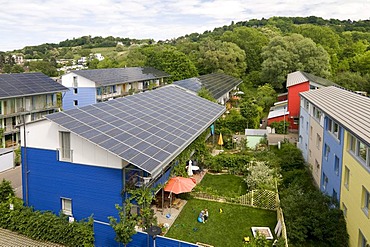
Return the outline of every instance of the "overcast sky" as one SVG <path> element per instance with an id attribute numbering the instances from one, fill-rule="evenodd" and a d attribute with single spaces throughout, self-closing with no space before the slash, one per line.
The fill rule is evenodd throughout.
<path id="1" fill-rule="evenodd" d="M 274 16 L 317 16 L 326 19 L 334 18 L 342 20 L 364 20 L 370 18 L 370 0 L 263 0 L 136 0 L 0 0 L 0 51 L 10 51 L 14 49 L 20 49 L 28 45 L 39 45 L 45 43 L 58 43 L 64 40 L 86 35 L 97 36 L 107 36 L 135 38 L 139 39 L 152 38 L 157 41 L 174 38 L 195 32 L 202 33 L 207 30 L 212 30 L 217 27 L 231 24 L 231 21 L 237 22 L 252 19 L 268 18 Z"/>

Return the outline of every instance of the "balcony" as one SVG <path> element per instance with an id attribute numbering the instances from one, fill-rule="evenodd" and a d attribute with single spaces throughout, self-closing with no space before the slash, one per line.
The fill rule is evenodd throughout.
<path id="1" fill-rule="evenodd" d="M 96 95 L 97 102 L 98 101 L 104 101 L 115 98 L 120 97 L 126 96 L 130 94 L 129 92 L 122 92 L 120 93 L 117 92 L 113 93 L 107 93 L 100 95 Z"/>

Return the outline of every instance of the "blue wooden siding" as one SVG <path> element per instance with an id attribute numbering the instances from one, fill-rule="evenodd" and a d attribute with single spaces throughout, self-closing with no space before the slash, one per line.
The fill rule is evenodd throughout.
<path id="1" fill-rule="evenodd" d="M 59 215 L 61 208 L 61 197 L 72 199 L 72 214 L 78 221 L 93 215 L 94 220 L 108 223 L 108 216 L 118 217 L 117 211 L 114 204 L 122 204 L 122 198 L 120 194 L 122 187 L 123 180 L 122 175 L 122 170 L 118 169 L 106 168 L 57 161 L 57 156 L 56 151 L 31 148 L 27 148 L 28 184 L 28 192 L 29 206 L 33 206 L 37 210 L 50 210 Z M 116 246 L 117 244 L 114 239 L 115 234 L 110 226 L 94 224 L 96 246 Z M 26 186 L 23 187 L 24 202 L 26 200 Z M 25 184 L 25 171 L 23 170 L 22 177 L 24 186 Z M 24 148 L 22 148 L 22 160 L 24 157 Z M 25 164 L 24 159 L 21 164 Z"/>
<path id="2" fill-rule="evenodd" d="M 75 108 L 74 104 L 74 100 L 78 100 L 78 106 L 76 107 L 80 107 L 93 104 L 96 103 L 96 88 L 91 87 L 87 88 L 85 87 L 77 88 L 77 94 L 74 93 L 74 87 L 70 88 L 69 89 L 64 96 L 62 101 L 64 110 L 73 109 Z"/>
<path id="3" fill-rule="evenodd" d="M 343 137 L 344 133 L 342 127 L 340 127 L 339 132 L 340 139 L 338 140 L 332 133 L 327 130 L 328 121 L 328 117 L 325 117 L 323 137 L 323 145 L 322 162 L 322 166 L 321 175 L 325 174 L 327 178 L 327 182 L 325 188 L 324 187 L 323 175 L 321 178 L 320 189 L 329 196 L 333 196 L 333 194 L 336 194 L 336 198 L 339 203 L 340 197 L 341 178 L 342 168 L 343 146 Z M 339 158 L 339 164 L 337 172 L 335 166 L 335 157 Z M 330 147 L 330 151 L 327 158 L 325 156 L 326 149 L 325 146 Z"/>

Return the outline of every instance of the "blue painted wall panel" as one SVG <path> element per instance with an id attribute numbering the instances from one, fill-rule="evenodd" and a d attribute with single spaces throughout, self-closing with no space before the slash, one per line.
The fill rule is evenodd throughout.
<path id="1" fill-rule="evenodd" d="M 108 216 L 119 217 L 115 208 L 115 204 L 122 204 L 122 199 L 120 193 L 122 189 L 122 170 L 118 169 L 105 168 L 57 161 L 57 156 L 56 151 L 31 148 L 27 148 L 28 184 L 29 205 L 34 207 L 37 210 L 50 210 L 57 214 L 61 211 L 61 197 L 72 198 L 72 208 L 73 216 L 78 220 L 89 217 L 93 214 L 94 220 L 98 220 L 104 222 L 108 222 Z M 107 231 L 95 232 L 95 237 L 97 246 L 104 246 L 107 241 L 114 243 L 114 232 L 109 229 Z M 24 199 L 26 202 L 26 192 L 24 187 Z M 23 182 L 26 179 L 23 172 Z M 22 149 L 23 154 L 25 149 Z M 110 228 L 110 226 L 105 227 Z"/>
<path id="2" fill-rule="evenodd" d="M 310 122 L 310 117 L 308 111 L 302 107 L 300 109 L 300 115 L 299 134 L 299 140 L 298 147 L 302 152 L 302 154 L 306 162 L 308 162 L 308 157 L 309 153 L 308 150 L 309 142 Z"/>
<path id="3" fill-rule="evenodd" d="M 78 100 L 78 105 L 77 107 L 80 107 L 96 103 L 96 88 L 89 87 L 89 88 L 84 87 L 82 88 L 77 88 L 77 94 L 74 93 L 74 88 L 69 88 L 69 91 L 67 91 L 63 98 L 63 102 L 62 100 L 64 110 L 72 109 L 76 108 L 76 106 L 74 106 L 74 100 Z"/>
<path id="4" fill-rule="evenodd" d="M 325 117 L 323 139 L 323 143 L 322 166 L 320 188 L 323 192 L 330 196 L 333 196 L 333 190 L 338 194 L 336 198 L 339 202 L 340 198 L 341 177 L 342 169 L 343 145 L 343 140 L 344 132 L 342 127 L 340 127 L 340 139 L 338 140 L 332 133 L 327 130 L 328 121 L 328 117 Z M 339 157 L 339 162 L 338 173 L 335 169 L 335 157 Z M 330 150 L 329 154 L 327 158 L 325 156 L 325 145 L 329 146 Z M 328 179 L 325 188 L 324 187 L 323 173 Z"/>

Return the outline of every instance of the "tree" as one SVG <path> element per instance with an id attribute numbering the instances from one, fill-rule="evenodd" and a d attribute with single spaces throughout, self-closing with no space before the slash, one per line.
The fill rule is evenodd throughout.
<path id="1" fill-rule="evenodd" d="M 245 178 L 245 180 L 248 186 L 249 190 L 262 189 L 270 190 L 274 190 L 275 188 L 275 178 L 276 178 L 275 174 L 276 174 L 275 170 L 266 165 L 265 162 L 259 161 L 251 161 L 247 169 L 248 171 L 247 175 Z"/>
<path id="2" fill-rule="evenodd" d="M 201 97 L 213 102 L 217 102 L 206 88 L 202 87 L 198 92 L 197 94 Z"/>
<path id="3" fill-rule="evenodd" d="M 246 67 L 245 56 L 245 52 L 235 44 L 230 42 L 223 42 L 219 40 L 212 40 L 211 38 L 207 38 L 200 43 L 199 50 L 197 56 L 197 67 L 200 74 L 206 74 L 218 72 L 224 73 L 235 77 L 239 78 L 245 73 Z"/>
<path id="4" fill-rule="evenodd" d="M 57 76 L 58 74 L 57 69 L 54 67 L 53 67 L 51 63 L 47 61 L 31 61 L 33 62 L 29 62 L 29 71 L 32 72 L 41 72 L 51 77 Z"/>
<path id="5" fill-rule="evenodd" d="M 125 203 L 125 205 L 124 209 L 117 204 L 115 205 L 119 215 L 119 221 L 117 221 L 117 219 L 112 216 L 108 217 L 110 224 L 114 230 L 116 234 L 115 240 L 120 243 L 123 243 L 124 245 L 125 246 L 132 241 L 132 237 L 136 232 L 135 227 L 137 223 L 136 217 L 135 216 L 131 214 L 131 209 L 133 205 L 128 198 Z"/>
<path id="6" fill-rule="evenodd" d="M 262 61 L 263 61 L 261 55 L 262 51 L 262 47 L 268 44 L 268 38 L 261 32 L 258 29 L 246 27 L 236 27 L 231 31 L 227 31 L 221 36 L 221 40 L 228 42 L 236 43 L 240 48 L 244 50 L 246 59 L 247 72 L 254 71 L 259 71 L 261 67 Z"/>
<path id="7" fill-rule="evenodd" d="M 274 88 L 279 89 L 283 88 L 283 83 L 285 82 L 286 76 L 289 73 L 299 70 L 311 73 L 323 77 L 327 77 L 330 75 L 329 71 L 330 67 L 329 62 L 330 59 L 328 54 L 322 46 L 317 46 L 311 39 L 305 38 L 301 35 L 297 34 L 293 34 L 289 36 L 273 38 L 267 46 L 263 50 L 262 56 L 265 60 L 262 64 L 262 79 L 266 82 L 270 83 Z"/>
<path id="8" fill-rule="evenodd" d="M 277 99 L 277 95 L 276 92 L 270 84 L 264 84 L 263 86 L 259 86 L 257 89 L 256 99 L 257 104 L 262 107 L 264 112 L 269 112 L 270 108 L 274 103 Z"/>
<path id="9" fill-rule="evenodd" d="M 146 60 L 145 65 L 151 67 L 164 71 L 172 76 L 168 79 L 171 81 L 183 80 L 184 79 L 194 77 L 198 75 L 197 69 L 193 63 L 183 52 L 179 51 L 174 47 L 165 45 L 163 46 L 150 46 L 143 48 L 142 52 L 146 55 L 147 59 Z"/>
<path id="10" fill-rule="evenodd" d="M 3 202 L 7 201 L 7 200 L 9 196 L 14 197 L 15 193 L 11 185 L 11 182 L 4 179 L 3 179 L 1 183 L 0 184 L 0 203 Z"/>
<path id="11" fill-rule="evenodd" d="M 246 119 L 248 126 L 248 128 L 258 128 L 260 120 L 260 117 L 263 109 L 252 101 L 253 100 L 244 100 L 240 105 L 240 114 Z"/>
<path id="12" fill-rule="evenodd" d="M 336 75 L 332 77 L 332 80 L 338 84 L 348 89 L 355 91 L 365 91 L 369 93 L 370 93 L 370 77 L 365 75 L 366 76 L 362 76 L 359 72 L 355 72 L 345 71 L 343 72 L 337 73 Z"/>

